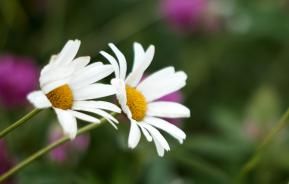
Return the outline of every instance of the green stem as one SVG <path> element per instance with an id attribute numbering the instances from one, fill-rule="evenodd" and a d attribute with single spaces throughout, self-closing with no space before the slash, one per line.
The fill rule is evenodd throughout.
<path id="1" fill-rule="evenodd" d="M 246 163 L 242 168 L 238 178 L 239 182 L 240 181 L 256 166 L 261 158 L 262 151 L 268 146 L 276 135 L 287 125 L 287 121 L 289 117 L 289 109 L 288 109 L 279 121 L 276 126 L 277 127 L 274 127 L 264 139 L 260 145 L 257 148 L 254 154 L 253 155 Z"/>
<path id="2" fill-rule="evenodd" d="M 68 136 L 63 136 L 63 137 L 59 139 L 45 147 L 39 150 L 12 168 L 2 175 L 0 177 L 0 183 L 7 179 L 7 178 L 11 176 L 18 171 L 22 169 L 26 166 L 30 164 L 32 162 L 45 154 L 55 148 L 65 143 L 70 140 Z M 79 135 L 87 132 L 93 129 L 94 129 L 105 122 L 106 121 L 105 119 L 101 119 L 101 122 L 98 124 L 90 124 L 83 127 L 78 130 L 77 135 Z"/>
<path id="3" fill-rule="evenodd" d="M 32 118 L 34 116 L 40 112 L 42 110 L 38 109 L 35 109 L 33 110 L 17 121 L 8 127 L 4 129 L 4 130 L 0 132 L 0 139 L 2 138 L 10 132 L 16 128 L 22 125 Z"/>

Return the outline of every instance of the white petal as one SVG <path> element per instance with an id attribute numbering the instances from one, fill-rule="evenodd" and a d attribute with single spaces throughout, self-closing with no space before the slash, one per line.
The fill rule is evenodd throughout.
<path id="1" fill-rule="evenodd" d="M 141 85 L 136 88 L 139 90 L 140 90 L 149 102 L 153 101 L 162 97 L 178 90 L 185 86 L 186 84 L 187 75 L 183 72 L 177 72 L 173 75 L 171 75 L 165 78 L 160 79 L 148 82 L 142 83 L 146 85 Z"/>
<path id="2" fill-rule="evenodd" d="M 52 55 L 50 58 L 50 59 L 47 65 L 45 65 L 42 69 L 40 73 L 41 76 L 46 74 L 46 73 L 51 71 L 52 70 L 58 66 L 55 64 L 55 60 L 56 61 L 58 55 Z"/>
<path id="3" fill-rule="evenodd" d="M 164 156 L 165 150 L 161 144 L 157 139 L 154 139 L 155 147 L 156 145 L 157 152 L 160 157 L 163 157 Z"/>
<path id="4" fill-rule="evenodd" d="M 129 134 L 128 143 L 129 148 L 133 149 L 137 146 L 139 142 L 141 137 L 141 133 L 139 128 L 137 124 L 137 122 L 133 121 L 131 121 L 131 125 Z"/>
<path id="5" fill-rule="evenodd" d="M 113 69 L 111 65 L 105 65 L 99 66 L 97 62 L 96 65 L 92 64 L 87 67 L 74 75 L 71 80 L 70 83 L 71 86 L 75 89 L 81 88 L 85 86 L 96 82 L 108 76 L 109 75 L 113 72 Z"/>
<path id="6" fill-rule="evenodd" d="M 85 109 L 88 111 L 94 113 L 103 117 L 106 119 L 110 120 L 115 123 L 119 123 L 117 119 L 110 114 L 100 109 Z"/>
<path id="7" fill-rule="evenodd" d="M 50 64 L 54 64 L 54 63 L 56 60 L 57 59 L 57 55 L 52 55 L 50 58 L 50 59 L 48 63 Z"/>
<path id="8" fill-rule="evenodd" d="M 190 111 L 188 108 L 181 104 L 173 102 L 161 101 L 157 101 L 159 102 L 153 102 L 148 104 L 148 108 L 147 115 L 150 116 L 154 116 L 168 118 L 181 118 L 190 117 Z"/>
<path id="9" fill-rule="evenodd" d="M 52 106 L 50 102 L 46 96 L 42 91 L 35 91 L 30 93 L 29 93 L 27 97 L 27 98 L 31 104 L 32 103 L 36 108 L 40 109 L 47 108 Z"/>
<path id="10" fill-rule="evenodd" d="M 101 101 L 75 101 L 73 105 L 73 108 L 79 108 L 98 109 L 108 110 L 114 112 L 120 113 L 121 111 L 121 109 L 117 106 L 116 105 L 109 102 Z"/>
<path id="11" fill-rule="evenodd" d="M 135 71 L 139 65 L 140 64 L 141 64 L 143 57 L 145 54 L 145 52 L 141 44 L 136 42 L 135 42 L 133 46 L 134 48 L 134 59 L 132 71 Z"/>
<path id="12" fill-rule="evenodd" d="M 84 57 L 79 57 L 73 60 L 71 64 L 72 66 L 73 64 L 74 68 L 78 69 L 78 70 L 82 69 L 89 64 L 91 58 L 88 56 L 82 56 Z"/>
<path id="13" fill-rule="evenodd" d="M 151 142 L 152 140 L 152 138 L 148 131 L 142 126 L 141 125 L 142 122 L 139 122 L 139 127 L 140 127 L 148 142 Z"/>
<path id="14" fill-rule="evenodd" d="M 103 51 L 101 51 L 100 54 L 104 56 L 111 64 L 113 66 L 116 78 L 120 78 L 120 68 L 118 63 L 114 57 L 107 53 Z"/>
<path id="15" fill-rule="evenodd" d="M 76 119 L 72 114 L 70 111 L 66 110 L 58 109 L 56 108 L 54 109 L 57 115 L 59 122 L 63 129 L 64 133 L 70 137 L 70 139 L 74 139 L 77 133 L 77 124 Z"/>
<path id="16" fill-rule="evenodd" d="M 67 79 L 64 79 L 52 82 L 48 84 L 41 87 L 42 91 L 46 94 L 47 94 L 53 90 L 63 85 L 68 84 L 69 78 L 65 78 Z"/>
<path id="17" fill-rule="evenodd" d="M 154 141 L 157 140 L 167 152 L 168 150 L 169 152 L 170 148 L 168 142 L 166 140 L 157 129 L 151 126 L 151 125 L 144 122 L 143 122 L 142 126 L 144 126 L 150 133 L 154 140 Z"/>
<path id="18" fill-rule="evenodd" d="M 84 88 L 80 89 L 73 89 L 74 93 L 74 99 L 77 100 L 86 100 L 99 98 L 109 96 L 115 94 L 115 89 L 114 87 L 110 85 L 97 83 L 98 84 L 92 84 Z"/>
<path id="19" fill-rule="evenodd" d="M 144 123 L 142 125 L 147 128 L 147 129 L 151 134 L 155 144 L 157 151 L 158 155 L 161 157 L 165 156 L 164 155 L 165 150 L 168 151 L 170 150 L 169 146 L 167 142 L 164 138 L 158 131 L 158 130 L 151 126 L 151 125 Z"/>
<path id="20" fill-rule="evenodd" d="M 102 110 L 98 109 L 93 109 L 91 112 L 101 116 L 107 120 L 115 129 L 118 129 L 116 125 L 115 126 L 115 122 L 117 124 L 119 123 L 117 119 L 110 114 Z"/>
<path id="21" fill-rule="evenodd" d="M 110 114 L 102 110 L 98 109 L 81 108 L 75 108 L 75 110 L 77 110 L 89 112 L 94 113 L 106 119 L 113 127 L 117 129 L 117 128 L 114 123 L 119 123 L 117 119 Z"/>
<path id="22" fill-rule="evenodd" d="M 182 144 L 184 139 L 186 138 L 186 134 L 180 129 L 174 125 L 162 119 L 158 118 L 151 117 L 147 117 L 144 121 L 149 124 L 166 132 L 170 134 L 170 135 L 174 137 Z"/>
<path id="23" fill-rule="evenodd" d="M 63 48 L 55 60 L 55 64 L 58 65 L 64 65 L 70 63 L 76 55 L 79 49 L 80 45 L 80 41 L 78 40 L 69 40 Z"/>
<path id="24" fill-rule="evenodd" d="M 53 83 L 59 83 L 59 81 L 69 81 L 70 78 L 74 71 L 75 70 L 73 66 L 69 65 L 71 66 L 61 67 L 53 68 L 53 70 L 49 71 L 46 73 L 40 76 L 40 80 L 39 78 L 40 83 L 40 87 L 43 88 L 49 88 L 46 86 L 50 86 L 52 82 Z"/>
<path id="25" fill-rule="evenodd" d="M 120 75 L 120 79 L 123 79 L 124 80 L 126 76 L 127 68 L 127 63 L 125 57 L 122 53 L 114 44 L 110 43 L 109 45 L 111 49 L 112 49 L 116 56 L 119 62 Z"/>
<path id="26" fill-rule="evenodd" d="M 52 68 L 56 68 L 51 64 L 49 64 L 45 65 L 41 70 L 40 73 L 40 77 L 43 76 L 44 76 L 49 72 L 52 70 L 54 69 Z"/>
<path id="27" fill-rule="evenodd" d="M 71 112 L 73 115 L 74 116 L 77 118 L 87 122 L 94 123 L 100 123 L 100 120 L 96 118 L 86 114 L 76 111 L 71 111 Z"/>
<path id="28" fill-rule="evenodd" d="M 117 79 L 112 79 L 111 82 L 112 86 L 114 86 L 116 91 L 116 95 L 119 103 L 124 113 L 127 114 L 127 115 L 130 120 L 132 116 L 131 112 L 128 107 L 127 104 L 126 90 L 125 83 L 123 80 Z"/>
<path id="29" fill-rule="evenodd" d="M 153 84 L 157 82 L 166 80 L 170 78 L 175 75 L 175 71 L 174 67 L 169 66 L 162 69 L 151 74 L 142 81 L 140 83 L 137 87 L 138 90 L 142 91 L 143 89 L 147 89 L 151 87 Z"/>
<path id="30" fill-rule="evenodd" d="M 151 45 L 148 49 L 142 60 L 141 59 L 140 63 L 136 69 L 129 74 L 126 80 L 126 83 L 131 86 L 133 87 L 137 86 L 137 85 L 140 81 L 143 75 L 143 74 L 148 67 L 151 63 L 153 59 L 155 50 L 155 47 Z"/>

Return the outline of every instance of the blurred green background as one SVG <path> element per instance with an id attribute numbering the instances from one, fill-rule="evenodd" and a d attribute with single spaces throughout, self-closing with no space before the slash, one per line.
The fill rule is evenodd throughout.
<path id="1" fill-rule="evenodd" d="M 107 124 L 91 132 L 89 149 L 82 152 L 72 152 L 66 162 L 55 162 L 47 156 L 40 159 L 14 176 L 14 183 L 27 184 L 108 184 L 230 184 L 238 174 L 242 165 L 246 162 L 262 139 L 275 124 L 289 106 L 288 98 L 289 94 L 289 1 L 282 0 L 209 0 L 204 11 L 197 18 L 199 22 L 180 28 L 173 24 L 162 10 L 164 0 L 37 0 L 0 0 L 0 55 L 8 54 L 32 57 L 40 68 L 47 63 L 51 55 L 57 53 L 68 39 L 79 39 L 83 42 L 78 56 L 91 55 L 94 61 L 105 61 L 97 52 L 107 49 L 107 43 L 114 42 L 126 55 L 130 67 L 133 55 L 132 44 L 136 40 L 146 47 L 150 44 L 156 45 L 156 55 L 148 73 L 169 65 L 175 66 L 177 70 L 184 70 L 188 75 L 187 86 L 182 90 L 184 95 L 184 104 L 191 109 L 191 118 L 183 120 L 180 125 L 188 135 L 184 144 L 180 145 L 168 135 L 165 135 L 173 149 L 162 158 L 157 157 L 154 145 L 142 139 L 140 145 L 134 150 L 127 149 L 128 122 L 124 120 L 117 132 Z M 278 134 L 274 141 L 266 150 L 262 159 L 255 169 L 249 174 L 244 183 L 261 184 L 287 184 L 289 180 L 289 130 L 287 128 Z M 47 109 L 22 128 L 11 133 L 6 139 L 11 160 L 16 163 L 48 143 L 48 131 L 53 123 L 58 126 L 54 113 Z M 30 105 L 10 109 L 0 104 L 0 128 L 2 129 L 32 109 Z"/>

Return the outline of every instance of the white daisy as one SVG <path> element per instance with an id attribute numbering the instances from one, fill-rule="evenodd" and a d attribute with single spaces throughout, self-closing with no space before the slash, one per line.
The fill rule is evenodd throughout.
<path id="1" fill-rule="evenodd" d="M 111 103 L 103 101 L 94 101 L 93 99 L 104 97 L 115 94 L 115 90 L 113 86 L 99 83 L 95 83 L 111 74 L 114 68 L 110 65 L 105 65 L 100 62 L 98 62 L 88 65 L 90 61 L 90 57 L 79 57 L 74 59 L 80 47 L 80 40 L 69 40 L 59 54 L 55 56 L 52 56 L 50 62 L 42 69 L 39 81 L 41 90 L 32 92 L 28 95 L 28 99 L 36 108 L 43 109 L 52 107 L 55 111 L 65 134 L 69 136 L 71 139 L 75 138 L 77 131 L 77 125 L 76 118 L 93 123 L 100 123 L 99 119 L 78 111 L 83 111 L 96 114 L 104 117 L 115 127 L 118 122 L 115 118 L 104 110 L 107 110 L 120 113 L 120 109 L 115 105 Z"/>
<path id="2" fill-rule="evenodd" d="M 114 87 L 115 85 L 117 98 L 123 111 L 130 120 L 131 124 L 128 141 L 128 145 L 130 148 L 134 148 L 140 143 L 141 131 L 149 142 L 153 140 L 154 142 L 159 156 L 163 156 L 165 151 L 171 150 L 166 140 L 156 128 L 160 129 L 168 133 L 182 143 L 186 136 L 183 131 L 174 125 L 161 118 L 173 118 L 190 117 L 190 110 L 186 107 L 178 103 L 162 101 L 156 101 L 160 98 L 178 90 L 185 86 L 187 77 L 187 76 L 183 71 L 175 72 L 174 67 L 167 67 L 149 76 L 142 81 L 141 80 L 145 71 L 151 63 L 153 58 L 155 49 L 152 45 L 145 51 L 139 43 L 134 43 L 134 61 L 132 71 L 126 78 L 127 66 L 125 57 L 113 44 L 109 44 L 110 47 L 116 55 L 116 58 L 103 51 L 100 52 L 104 57 L 108 59 L 114 68 L 116 77 L 111 82 Z"/>

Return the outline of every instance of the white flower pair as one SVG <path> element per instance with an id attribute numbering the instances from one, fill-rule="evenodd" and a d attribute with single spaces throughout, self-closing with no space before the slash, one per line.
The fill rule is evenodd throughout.
<path id="1" fill-rule="evenodd" d="M 187 75 L 183 72 L 175 72 L 174 67 L 167 67 L 157 72 L 142 80 L 145 71 L 151 63 L 154 55 L 154 46 L 150 46 L 146 52 L 141 45 L 137 43 L 134 44 L 134 62 L 132 71 L 126 78 L 127 68 L 127 64 L 124 55 L 112 44 L 108 44 L 116 56 L 116 58 L 103 51 L 100 52 L 112 65 L 106 65 L 101 62 L 97 62 L 89 65 L 90 57 L 79 57 L 74 59 L 80 46 L 80 40 L 68 41 L 62 50 L 58 55 L 51 57 L 49 64 L 42 69 L 39 81 L 41 90 L 33 92 L 28 95 L 28 99 L 35 107 L 40 109 L 52 107 L 55 111 L 59 121 L 64 131 L 71 139 L 75 138 L 77 131 L 77 125 L 76 118 L 93 123 L 100 123 L 99 119 L 84 112 L 92 113 L 102 117 L 115 127 L 118 122 L 114 117 L 104 110 L 120 113 L 121 109 L 127 116 L 131 123 L 128 144 L 130 148 L 134 148 L 138 145 L 142 132 L 149 142 L 154 141 L 159 156 L 163 156 L 165 151 L 170 150 L 169 145 L 165 139 L 156 128 L 160 129 L 168 133 L 177 139 L 181 144 L 186 137 L 183 131 L 172 124 L 161 118 L 178 118 L 190 116 L 190 110 L 181 104 L 156 100 L 162 97 L 178 90 L 185 86 Z M 99 98 L 108 96 L 116 94 L 120 107 L 108 102 L 94 100 Z M 100 80 L 110 75 L 113 72 L 115 72 L 115 78 L 111 80 L 111 85 L 99 83 Z"/>

